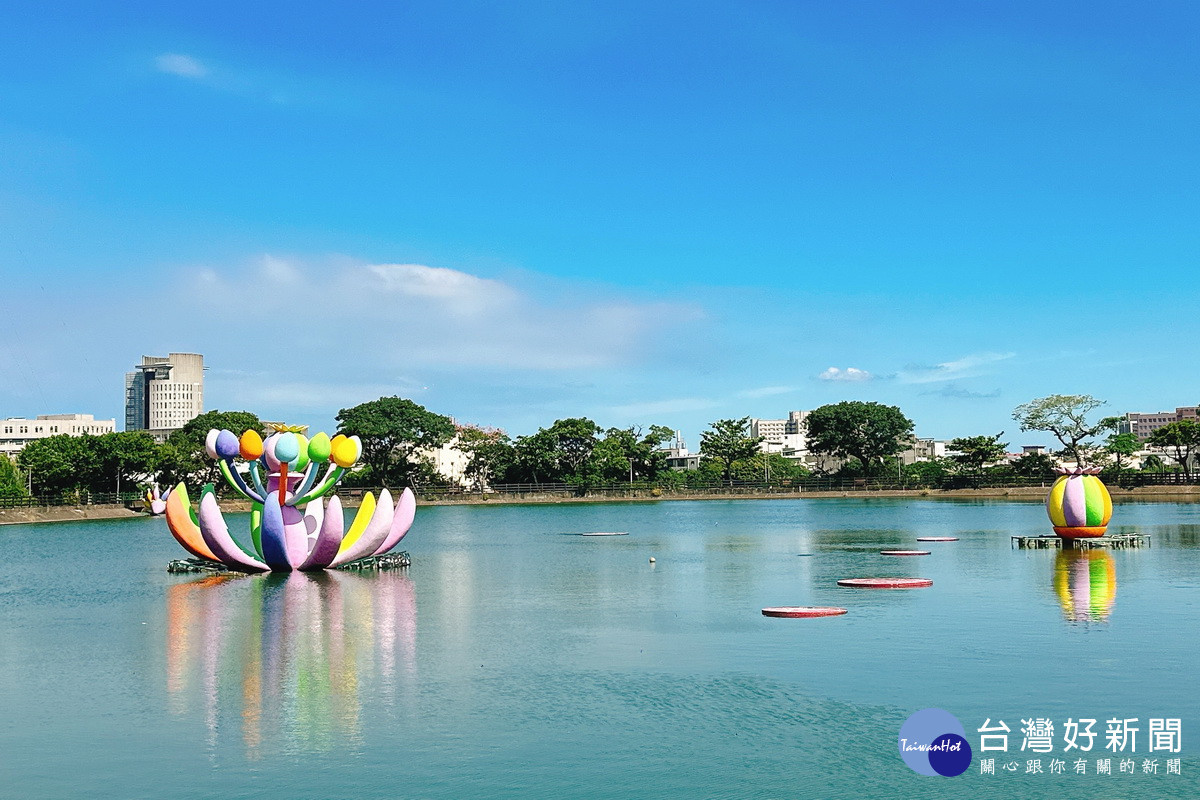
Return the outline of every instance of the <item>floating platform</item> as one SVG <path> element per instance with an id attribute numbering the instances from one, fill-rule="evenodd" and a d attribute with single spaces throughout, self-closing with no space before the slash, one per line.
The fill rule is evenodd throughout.
<path id="1" fill-rule="evenodd" d="M 950 542 L 959 541 L 959 537 L 933 536 L 931 537 L 917 537 L 915 541 L 922 542 Z"/>
<path id="2" fill-rule="evenodd" d="M 879 554 L 889 556 L 919 556 L 930 555 L 932 551 L 920 550 L 881 550 Z"/>
<path id="3" fill-rule="evenodd" d="M 335 569 L 346 571 L 388 570 L 407 567 L 412 564 L 408 552 L 402 551 L 359 559 L 337 567 Z M 222 573 L 237 572 L 220 563 L 198 558 L 189 558 L 170 561 L 166 570 L 170 573 Z"/>
<path id="4" fill-rule="evenodd" d="M 1075 538 L 1065 538 L 1054 535 L 1024 536 L 1011 536 L 1012 543 L 1022 549 L 1042 549 L 1046 548 L 1085 549 L 1101 548 L 1116 549 L 1150 547 L 1150 535 L 1137 533 L 1139 534 L 1116 534 L 1097 537 Z"/>
<path id="5" fill-rule="evenodd" d="M 929 579 L 912 577 L 869 577 L 867 578 L 853 578 L 838 580 L 837 584 L 842 587 L 851 588 L 886 589 L 904 589 L 928 587 L 933 585 L 933 580 Z"/>
<path id="6" fill-rule="evenodd" d="M 838 607 L 768 607 L 762 609 L 762 614 L 769 617 L 788 618 L 811 618 L 843 615 L 847 613 L 847 609 Z"/>
<path id="7" fill-rule="evenodd" d="M 577 534 L 581 536 L 624 536 L 628 535 L 628 532 L 584 532 Z"/>

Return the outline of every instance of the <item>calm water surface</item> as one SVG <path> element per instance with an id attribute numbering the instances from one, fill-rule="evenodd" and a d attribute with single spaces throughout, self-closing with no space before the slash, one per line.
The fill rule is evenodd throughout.
<path id="1" fill-rule="evenodd" d="M 1195 688 L 1200 660 L 1200 505 L 1119 504 L 1112 530 L 1150 533 L 1153 548 L 1088 554 L 1013 550 L 1010 535 L 1047 533 L 1043 509 L 1034 503 L 841 500 L 422 508 L 406 543 L 414 565 L 402 573 L 195 578 L 166 574 L 165 563 L 183 555 L 160 519 L 0 527 L 0 798 L 427 797 L 1135 798 L 1200 797 L 1200 707 Z M 944 707 L 964 722 L 973 748 L 985 718 L 1004 720 L 1012 729 L 1009 754 L 1021 770 L 980 776 L 979 757 L 960 778 L 923 778 L 908 771 L 896 753 L 898 728 L 913 710 Z M 1074 757 L 1062 754 L 1061 723 L 1070 718 L 1140 718 L 1136 774 L 1094 775 L 1094 758 L 1106 755 L 1101 735 L 1083 776 L 1073 774 Z M 1036 716 L 1056 721 L 1055 757 L 1068 759 L 1067 774 L 1025 774 L 1019 720 Z M 1183 718 L 1182 775 L 1166 775 L 1166 754 L 1145 752 L 1150 717 Z M 836 587 L 839 577 L 910 574 L 934 579 L 932 589 L 860 592 Z M 767 619 L 762 606 L 804 604 L 849 607 L 847 616 L 815 620 Z M 917 535 L 959 535 L 921 559 L 886 558 L 879 549 L 913 547 Z M 623 537 L 580 537 L 583 531 L 629 531 Z M 1142 772 L 1149 756 L 1158 758 L 1158 775 Z"/>

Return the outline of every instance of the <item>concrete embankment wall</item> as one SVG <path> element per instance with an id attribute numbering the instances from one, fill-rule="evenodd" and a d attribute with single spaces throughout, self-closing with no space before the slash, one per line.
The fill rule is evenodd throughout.
<path id="1" fill-rule="evenodd" d="M 653 490 L 608 491 L 603 494 L 590 494 L 581 497 L 562 493 L 468 494 L 435 499 L 418 497 L 418 505 L 482 505 L 632 502 L 658 502 L 680 500 L 746 500 L 856 498 L 861 499 L 906 498 L 958 500 L 989 499 L 1039 502 L 1045 497 L 1046 487 L 1020 487 L 949 490 L 871 490 L 769 493 L 760 490 L 736 488 L 727 490 L 656 495 Z M 146 514 L 120 505 L 85 505 L 81 506 L 47 506 L 28 508 L 0 509 L 0 525 L 33 523 L 136 518 Z M 1200 502 L 1200 486 L 1155 486 L 1129 490 L 1109 486 L 1114 502 Z M 250 503 L 243 500 L 221 501 L 223 511 L 233 513 L 250 511 Z M 356 507 L 361 500 L 354 498 L 343 498 L 344 507 Z"/>

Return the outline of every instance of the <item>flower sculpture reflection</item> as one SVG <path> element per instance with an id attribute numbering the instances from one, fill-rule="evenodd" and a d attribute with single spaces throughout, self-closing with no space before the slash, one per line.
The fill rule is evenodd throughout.
<path id="1" fill-rule="evenodd" d="M 353 466 L 361 455 L 361 441 L 355 436 L 336 435 L 332 440 L 323 432 L 308 440 L 299 429 L 281 427 L 264 441 L 256 431 L 248 430 L 239 437 L 227 430 L 211 430 L 204 445 L 230 486 L 252 503 L 250 542 L 240 542 L 230 534 L 210 483 L 202 489 L 198 514 L 192 510 L 186 488 L 181 482 L 166 498 L 166 518 L 171 532 L 183 547 L 197 557 L 222 563 L 242 572 L 320 570 L 391 551 L 407 533 L 415 513 L 415 496 L 406 488 L 394 506 L 388 489 L 381 490 L 378 502 L 367 492 L 352 523 L 346 531 L 340 499 L 334 494 L 325 505 L 321 499 L 335 489 L 346 470 Z M 249 484 L 233 463 L 239 456 L 248 463 Z"/>

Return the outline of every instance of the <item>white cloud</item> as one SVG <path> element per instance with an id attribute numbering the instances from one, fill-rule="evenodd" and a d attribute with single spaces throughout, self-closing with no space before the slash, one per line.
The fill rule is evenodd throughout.
<path id="1" fill-rule="evenodd" d="M 266 255 L 249 273 L 207 268 L 193 270 L 180 294 L 198 303 L 202 319 L 239 326 L 253 323 L 253 332 L 266 343 L 277 343 L 291 353 L 326 352 L 334 362 L 357 361 L 354 371 L 368 369 L 388 374 L 414 366 L 532 370 L 565 370 L 615 366 L 640 360 L 668 319 L 695 316 L 694 310 L 676 305 L 596 298 L 581 300 L 568 294 L 540 301 L 510 283 L 453 269 L 412 264 L 361 264 L 345 260 L 316 264 Z"/>
<path id="2" fill-rule="evenodd" d="M 910 366 L 899 372 L 897 376 L 902 383 L 918 384 L 947 381 L 987 374 L 986 366 L 1014 357 L 1014 353 L 996 353 L 986 352 L 965 356 L 953 361 L 941 363 L 931 367 L 919 366 Z"/>
<path id="3" fill-rule="evenodd" d="M 209 70 L 202 62 L 191 56 L 174 53 L 165 53 L 155 58 L 155 66 L 161 72 L 191 79 L 200 79 L 208 76 Z"/>
<path id="4" fill-rule="evenodd" d="M 829 381 L 852 382 L 860 382 L 872 380 L 874 376 L 870 372 L 852 367 L 848 367 L 844 369 L 840 369 L 836 367 L 829 367 L 817 376 L 821 380 Z"/>

